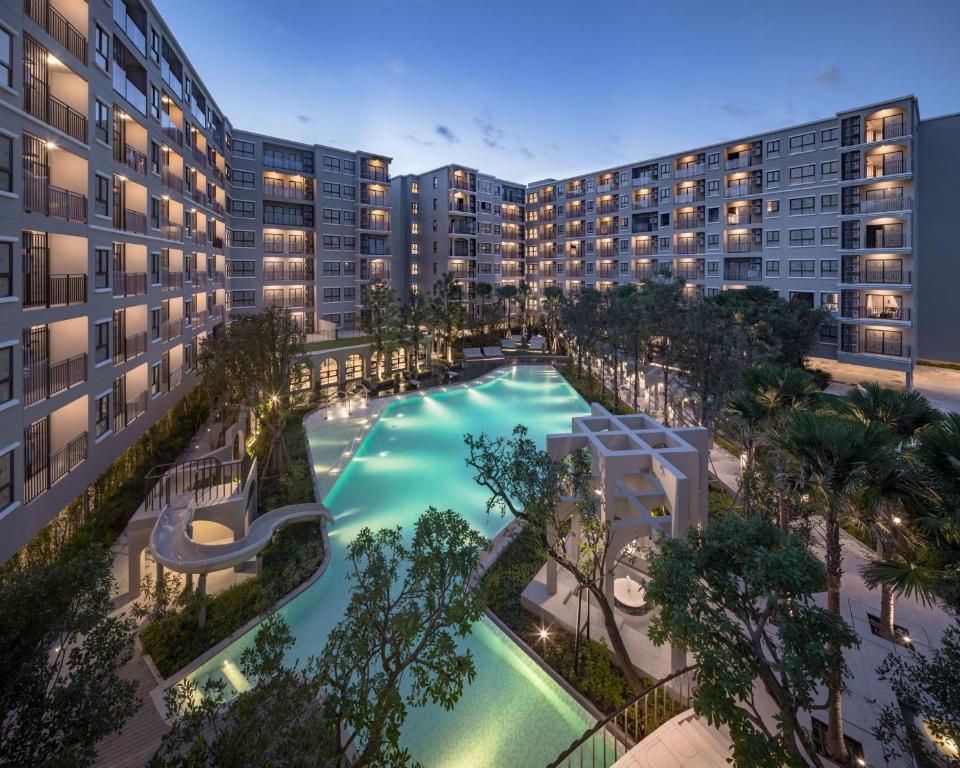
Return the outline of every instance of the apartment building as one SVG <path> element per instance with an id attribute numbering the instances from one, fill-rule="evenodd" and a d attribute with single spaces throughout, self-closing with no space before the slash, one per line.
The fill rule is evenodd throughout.
<path id="1" fill-rule="evenodd" d="M 232 316 L 269 307 L 287 307 L 308 333 L 330 334 L 354 332 L 362 286 L 373 279 L 391 280 L 391 204 L 389 190 L 389 157 L 306 144 L 234 130 L 229 139 L 230 191 L 228 210 L 227 270 L 231 283 L 226 302 Z"/>
<path id="2" fill-rule="evenodd" d="M 526 202 L 527 279 L 541 296 L 546 285 L 560 285 L 568 295 L 590 286 L 603 290 L 665 274 L 682 280 L 690 299 L 759 284 L 829 312 L 831 319 L 820 328 L 818 353 L 844 362 L 902 371 L 909 376 L 917 356 L 915 228 L 914 219 L 919 117 L 915 98 L 904 98 L 838 113 L 834 117 L 560 180 L 546 180 L 528 186 Z"/>
<path id="3" fill-rule="evenodd" d="M 423 173 L 395 177 L 391 183 L 391 196 L 398 223 L 393 232 L 394 253 L 405 257 L 409 284 L 417 290 L 429 293 L 442 274 L 450 273 L 461 288 L 463 298 L 476 311 L 476 286 L 479 281 L 495 285 L 505 282 L 517 282 L 524 273 L 524 241 L 523 218 L 525 189 L 523 185 L 506 181 L 466 166 L 448 165 Z"/>
<path id="4" fill-rule="evenodd" d="M 67 504 L 192 386 L 199 342 L 225 322 L 225 279 L 226 123 L 219 108 L 153 8 L 134 0 L 55 0 L 5 0 L 0 7 L 0 383 L 0 560 L 5 560 Z"/>

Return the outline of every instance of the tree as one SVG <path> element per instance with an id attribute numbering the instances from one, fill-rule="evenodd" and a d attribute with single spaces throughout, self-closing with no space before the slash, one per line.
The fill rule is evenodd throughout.
<path id="1" fill-rule="evenodd" d="M 586 590 L 600 608 L 612 651 L 630 686 L 639 691 L 641 682 L 624 643 L 611 602 L 603 587 L 607 576 L 617 565 L 620 553 L 609 551 L 610 528 L 598 512 L 595 496 L 590 489 L 590 457 L 579 451 L 562 461 L 553 460 L 547 452 L 539 450 L 523 425 L 517 425 L 511 438 L 466 435 L 464 439 L 468 449 L 467 465 L 475 472 L 474 481 L 490 493 L 486 504 L 488 512 L 510 513 L 528 527 L 544 555 L 570 574 L 580 590 Z M 579 552 L 568 552 L 566 532 L 570 530 L 571 521 L 581 533 Z M 560 504 L 563 497 L 574 497 L 576 502 Z"/>
<path id="2" fill-rule="evenodd" d="M 398 341 L 400 318 L 396 297 L 391 286 L 382 280 L 374 280 L 362 289 L 362 302 L 360 316 L 360 329 L 370 338 L 370 348 L 377 362 L 377 370 L 371 370 L 371 379 L 378 380 L 384 376 L 387 354 L 394 349 Z"/>
<path id="3" fill-rule="evenodd" d="M 448 361 L 452 361 L 455 343 L 466 319 L 466 314 L 462 300 L 462 288 L 455 280 L 452 273 L 447 272 L 442 274 L 440 279 L 434 285 L 434 291 L 431 300 L 431 312 L 433 316 L 433 323 L 443 351 Z"/>
<path id="4" fill-rule="evenodd" d="M 242 409 L 250 409 L 270 443 L 262 469 L 263 473 L 280 474 L 288 461 L 283 440 L 283 432 L 291 408 L 294 382 L 299 381 L 308 363 L 305 354 L 305 335 L 299 323 L 284 308 L 270 307 L 257 314 L 235 318 L 219 338 L 209 336 L 204 340 L 199 357 L 199 363 L 211 401 L 220 404 L 215 411 L 239 414 Z M 229 427 L 231 421 L 221 427 Z"/>
<path id="5" fill-rule="evenodd" d="M 480 346 L 484 345 L 487 337 L 486 332 L 486 303 L 493 293 L 493 284 L 483 281 L 479 281 L 475 287 L 475 293 L 479 301 L 480 339 Z"/>
<path id="6" fill-rule="evenodd" d="M 453 511 L 429 509 L 418 519 L 411 543 L 405 543 L 401 529 L 361 530 L 349 549 L 351 596 L 344 617 L 331 632 L 320 657 L 288 667 L 283 661 L 294 642 L 288 627 L 278 615 L 268 618 L 257 632 L 253 646 L 243 652 L 239 667 L 254 685 L 225 703 L 225 683 L 213 678 L 199 687 L 188 678 L 166 693 L 168 709 L 176 718 L 151 764 L 152 768 L 190 768 L 257 765 L 310 766 L 405 766 L 410 757 L 400 745 L 400 731 L 408 709 L 432 702 L 450 710 L 460 698 L 465 684 L 476 677 L 471 652 L 458 649 L 458 639 L 465 637 L 482 614 L 482 599 L 468 587 L 478 556 L 489 543 Z"/>
<path id="7" fill-rule="evenodd" d="M 512 317 L 511 310 L 511 305 L 518 295 L 518 290 L 517 285 L 507 284 L 498 285 L 495 292 L 499 302 L 505 306 L 505 312 L 507 323 L 508 334 L 511 330 L 511 321 Z"/>
<path id="8" fill-rule="evenodd" d="M 676 280 L 668 282 L 647 282 L 640 287 L 642 323 L 650 336 L 650 358 L 659 367 L 662 381 L 662 418 L 664 426 L 670 426 L 671 420 L 669 402 L 671 373 L 675 370 L 679 355 L 679 341 L 683 326 L 682 305 L 682 283 Z"/>
<path id="9" fill-rule="evenodd" d="M 112 578 L 110 553 L 104 548 L 92 545 L 70 559 L 7 570 L 0 577 L 0 659 L 0 766 L 92 766 L 98 741 L 120 729 L 139 707 L 135 682 L 121 679 L 118 670 L 133 657 L 134 621 L 111 615 Z"/>
<path id="10" fill-rule="evenodd" d="M 419 353 L 420 347 L 425 345 L 427 338 L 430 319 L 430 310 L 429 301 L 423 294 L 411 289 L 408 293 L 406 301 L 400 310 L 400 329 L 401 341 L 408 349 L 408 358 L 411 362 L 411 368 L 415 373 L 418 369 Z"/>
<path id="11" fill-rule="evenodd" d="M 838 676 L 824 646 L 851 647 L 859 640 L 843 620 L 818 607 L 812 596 L 823 588 L 824 569 L 799 536 L 783 534 L 776 525 L 757 516 L 743 517 L 733 515 L 713 522 L 702 531 L 691 530 L 685 540 L 661 538 L 657 552 L 651 557 L 647 595 L 660 609 L 651 622 L 648 634 L 656 644 L 670 642 L 690 651 L 698 665 L 694 708 L 712 723 L 729 725 L 736 764 L 753 766 L 806 766 L 805 754 L 814 765 L 821 766 L 809 732 L 799 723 L 798 713 L 826 706 L 816 701 L 818 686 Z M 775 717 L 763 717 L 752 690 L 758 680 L 776 709 Z"/>
<path id="12" fill-rule="evenodd" d="M 811 494 L 824 514 L 824 537 L 827 578 L 827 609 L 835 618 L 841 618 L 840 598 L 842 572 L 841 523 L 848 518 L 856 494 L 866 478 L 864 468 L 877 461 L 884 448 L 885 429 L 877 425 L 864 425 L 840 419 L 831 414 L 798 410 L 791 413 L 774 443 L 794 462 L 801 486 Z M 834 670 L 827 682 L 829 692 L 827 750 L 831 757 L 841 763 L 847 760 L 847 752 L 843 737 L 842 714 L 842 673 L 843 667 L 842 646 L 835 642 L 828 647 Z"/>
<path id="13" fill-rule="evenodd" d="M 518 301 L 520 305 L 520 309 L 521 329 L 522 335 L 526 336 L 528 331 L 529 309 L 529 298 L 533 291 L 533 287 L 521 278 L 517 290 Z"/>
<path id="14" fill-rule="evenodd" d="M 602 315 L 603 295 L 592 287 L 582 290 L 576 300 L 565 304 L 561 307 L 560 322 L 573 340 L 577 363 L 577 376 L 583 377 L 583 361 L 585 356 L 589 358 L 595 354 L 602 334 Z"/>
<path id="15" fill-rule="evenodd" d="M 559 325 L 560 308 L 564 299 L 563 290 L 558 286 L 551 285 L 544 288 L 542 308 L 545 331 L 549 348 L 554 355 L 557 350 L 557 341 Z"/>
<path id="16" fill-rule="evenodd" d="M 457 639 L 465 637 L 482 614 L 482 600 L 468 585 L 480 553 L 489 543 L 452 510 L 440 511 L 431 507 L 418 519 L 411 544 L 404 543 L 399 529 L 362 530 L 349 548 L 351 597 L 344 619 L 332 631 L 317 664 L 325 696 L 324 707 L 338 734 L 337 754 L 345 756 L 352 747 L 358 749 L 357 765 L 405 765 L 409 757 L 399 745 L 400 729 L 409 707 L 421 707 L 429 701 L 451 710 L 462 694 L 465 681 L 472 681 L 476 673 L 471 653 L 457 649 Z"/>

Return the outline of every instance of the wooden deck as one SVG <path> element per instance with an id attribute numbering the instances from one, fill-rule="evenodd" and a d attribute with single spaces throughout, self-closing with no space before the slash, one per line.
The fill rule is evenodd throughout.
<path id="1" fill-rule="evenodd" d="M 140 709 L 127 723 L 121 731 L 106 738 L 100 742 L 94 765 L 100 768 L 141 768 L 148 762 L 159 746 L 161 738 L 168 728 L 150 698 L 150 691 L 156 687 L 157 683 L 142 656 L 138 652 L 133 659 L 120 670 L 120 676 L 125 679 L 134 679 L 137 683 L 137 693 L 141 700 Z"/>

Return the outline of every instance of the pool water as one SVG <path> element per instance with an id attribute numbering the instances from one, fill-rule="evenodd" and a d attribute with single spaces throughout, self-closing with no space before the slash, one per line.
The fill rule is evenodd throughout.
<path id="1" fill-rule="evenodd" d="M 486 492 L 475 483 L 465 462 L 464 434 L 508 435 L 516 424 L 523 423 L 536 443 L 544 446 L 546 434 L 569 431 L 571 417 L 588 413 L 588 406 L 551 366 L 515 366 L 480 384 L 397 400 L 384 410 L 324 500 L 336 519 L 330 530 L 331 561 L 322 577 L 279 611 L 297 638 L 290 657 L 304 659 L 320 651 L 327 635 L 342 615 L 348 600 L 346 549 L 361 528 L 401 527 L 411 537 L 416 519 L 429 506 L 454 509 L 490 539 L 503 529 L 510 519 L 485 512 Z M 472 651 L 478 675 L 451 712 L 432 706 L 410 710 L 402 733 L 413 758 L 429 768 L 452 766 L 544 766 L 595 722 L 592 717 L 491 622 L 484 617 L 461 643 Z M 242 651 L 253 640 L 254 629 L 198 669 L 191 677 L 201 681 L 212 675 L 222 676 L 234 690 L 248 685 L 236 665 Z M 320 443 L 320 434 L 307 434 L 312 446 Z"/>

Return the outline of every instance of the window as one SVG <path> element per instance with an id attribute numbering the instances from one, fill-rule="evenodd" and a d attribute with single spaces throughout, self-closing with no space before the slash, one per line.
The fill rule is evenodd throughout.
<path id="1" fill-rule="evenodd" d="M 342 195 L 344 199 L 351 200 L 356 200 L 356 187 L 351 185 L 342 185 Z"/>
<path id="2" fill-rule="evenodd" d="M 809 196 L 810 197 L 794 198 L 790 199 L 789 203 L 791 216 L 815 214 L 815 197 Z"/>
<path id="3" fill-rule="evenodd" d="M 780 262 L 775 260 L 768 260 L 765 265 L 765 269 L 767 277 L 779 277 L 780 271 Z"/>
<path id="4" fill-rule="evenodd" d="M 156 339 L 160 337 L 161 314 L 160 308 L 152 308 L 150 311 L 150 317 L 151 321 L 150 326 L 151 334 L 151 339 Z"/>
<path id="5" fill-rule="evenodd" d="M 323 222 L 326 224 L 341 224 L 341 211 L 336 209 L 323 208 Z"/>
<path id="6" fill-rule="evenodd" d="M 151 85 L 150 88 L 150 112 L 153 117 L 158 120 L 160 119 L 161 107 L 160 91 L 156 87 Z"/>
<path id="7" fill-rule="evenodd" d="M 815 164 L 800 166 L 790 168 L 789 173 L 790 183 L 791 185 L 812 183 L 815 179 Z"/>
<path id="8" fill-rule="evenodd" d="M 707 193 L 709 197 L 718 196 L 720 192 L 720 181 L 716 179 L 712 180 L 709 180 L 707 186 Z"/>
<path id="9" fill-rule="evenodd" d="M 838 344 L 838 324 L 834 323 L 823 323 L 819 329 L 819 338 L 820 342 L 830 344 Z"/>
<path id="10" fill-rule="evenodd" d="M 834 142 L 838 140 L 838 135 L 839 129 L 835 127 L 829 129 L 825 129 L 821 131 L 821 143 Z"/>
<path id="11" fill-rule="evenodd" d="M 157 396 L 160 392 L 160 385 L 161 377 L 160 362 L 152 365 L 151 369 L 150 384 L 150 390 L 151 396 Z"/>
<path id="12" fill-rule="evenodd" d="M 343 250 L 356 250 L 356 236 L 344 236 L 343 239 Z"/>
<path id="13" fill-rule="evenodd" d="M 720 153 L 710 153 L 707 158 L 707 165 L 708 169 L 714 169 L 719 167 Z"/>
<path id="14" fill-rule="evenodd" d="M 781 144 L 780 140 L 772 140 L 767 142 L 766 146 L 766 150 L 768 155 L 779 155 L 780 151 Z"/>
<path id="15" fill-rule="evenodd" d="M 419 184 L 418 180 L 411 180 L 410 191 L 413 194 L 419 194 Z"/>
<path id="16" fill-rule="evenodd" d="M 707 261 L 707 276 L 719 276 L 719 261 Z"/>
<path id="17" fill-rule="evenodd" d="M 13 139 L 8 136 L 0 135 L 0 190 L 8 192 L 12 192 L 13 188 Z"/>
<path id="18" fill-rule="evenodd" d="M 109 355 L 109 322 L 103 322 L 95 324 L 95 362 L 98 363 L 107 360 Z"/>
<path id="19" fill-rule="evenodd" d="M 356 174 L 356 164 L 354 160 L 350 159 L 343 159 L 341 162 L 341 171 L 345 174 Z"/>
<path id="20" fill-rule="evenodd" d="M 0 27 L 0 82 L 10 88 L 12 87 L 13 36 L 9 31 Z"/>
<path id="21" fill-rule="evenodd" d="M 233 186 L 240 188 L 251 189 L 255 189 L 255 174 L 250 171 L 246 171 L 231 169 L 230 174 L 230 179 Z"/>
<path id="22" fill-rule="evenodd" d="M 707 219 L 708 223 L 718 223 L 720 220 L 720 214 L 719 216 L 720 209 L 717 207 L 708 208 L 708 212 Z"/>
<path id="23" fill-rule="evenodd" d="M 708 249 L 715 250 L 719 249 L 719 234 L 709 234 L 707 238 L 707 245 Z"/>
<path id="24" fill-rule="evenodd" d="M 97 23 L 95 31 L 95 38 L 94 61 L 97 66 L 105 72 L 109 70 L 110 52 L 110 35 Z"/>
<path id="25" fill-rule="evenodd" d="M 152 196 L 151 201 L 151 217 L 150 224 L 151 228 L 157 230 L 160 228 L 161 208 L 160 199 Z"/>
<path id="26" fill-rule="evenodd" d="M 324 171 L 340 173 L 341 169 L 341 162 L 339 158 L 324 155 L 322 159 L 322 167 Z"/>
<path id="27" fill-rule="evenodd" d="M 13 399 L 14 391 L 13 368 L 13 359 L 14 347 L 13 345 L 0 349 L 0 402 L 6 402 Z"/>
<path id="28" fill-rule="evenodd" d="M 780 182 L 780 170 L 772 170 L 766 172 L 766 180 L 767 186 L 779 186 Z"/>
<path id="29" fill-rule="evenodd" d="M 235 290 L 230 292 L 229 297 L 229 303 L 231 307 L 250 307 L 255 305 L 255 290 Z"/>
<path id="30" fill-rule="evenodd" d="M 767 216 L 774 216 L 779 215 L 780 209 L 780 200 L 772 200 L 767 202 Z"/>
<path id="31" fill-rule="evenodd" d="M 231 247 L 254 247 L 254 237 L 255 233 L 252 231 L 237 231 L 228 229 L 227 232 L 228 238 L 228 242 Z"/>
<path id="32" fill-rule="evenodd" d="M 13 503 L 15 499 L 14 488 L 14 451 L 11 450 L 0 456 L 0 511 Z"/>
<path id="33" fill-rule="evenodd" d="M 9 241 L 4 242 L 0 242 L 0 297 L 8 297 L 13 295 L 13 243 Z"/>
<path id="34" fill-rule="evenodd" d="M 151 29 L 151 36 L 150 57 L 158 64 L 160 63 L 161 49 L 161 39 L 159 34 L 153 29 Z"/>
<path id="35" fill-rule="evenodd" d="M 802 229 L 793 229 L 789 231 L 789 245 L 792 247 L 805 247 L 814 245 L 814 236 L 815 232 L 814 228 L 806 228 Z"/>
<path id="36" fill-rule="evenodd" d="M 838 259 L 825 259 L 821 261 L 821 277 L 832 278 L 836 278 L 838 275 Z"/>
<path id="37" fill-rule="evenodd" d="M 815 277 L 814 267 L 815 263 L 813 259 L 803 259 L 801 260 L 789 260 L 789 276 L 794 277 Z"/>
<path id="38" fill-rule="evenodd" d="M 158 143 L 151 141 L 151 145 L 150 149 L 151 153 L 151 172 L 158 175 L 160 174 L 161 160 L 160 156 L 161 152 L 160 146 Z"/>
<path id="39" fill-rule="evenodd" d="M 253 201 L 246 201 L 233 199 L 231 202 L 231 215 L 240 218 L 246 218 L 251 219 L 255 218 L 254 203 Z"/>
<path id="40" fill-rule="evenodd" d="M 107 394 L 96 399 L 95 412 L 96 416 L 95 421 L 95 434 L 98 438 L 105 434 L 109 429 L 109 406 L 110 396 Z"/>
<path id="41" fill-rule="evenodd" d="M 338 277 L 341 273 L 341 266 L 340 262 L 324 261 L 322 267 L 323 277 Z"/>
<path id="42" fill-rule="evenodd" d="M 821 176 L 835 175 L 839 173 L 839 160 L 833 160 L 821 163 Z"/>
<path id="43" fill-rule="evenodd" d="M 356 287 L 344 287 L 342 290 L 342 297 L 343 301 L 355 301 L 356 297 Z"/>
<path id="44" fill-rule="evenodd" d="M 323 250 L 330 251 L 337 251 L 341 250 L 341 239 L 339 236 L 325 235 L 324 234 L 322 244 Z"/>
<path id="45" fill-rule="evenodd" d="M 100 100 L 96 100 L 95 105 L 95 137 L 100 141 L 106 144 L 110 144 L 109 127 L 109 111 L 107 105 Z"/>
<path id="46" fill-rule="evenodd" d="M 112 265 L 112 254 L 110 249 L 102 248 L 95 248 L 95 276 L 94 287 L 97 289 L 110 287 L 110 273 Z"/>
<path id="47" fill-rule="evenodd" d="M 776 230 L 767 230 L 766 233 L 766 247 L 779 247 L 780 243 L 780 232 Z"/>
<path id="48" fill-rule="evenodd" d="M 342 223 L 346 225 L 356 225 L 356 211 L 342 211 Z"/>
<path id="49" fill-rule="evenodd" d="M 227 260 L 226 267 L 228 276 L 237 277 L 255 277 L 255 262 L 252 260 Z"/>
<path id="50" fill-rule="evenodd" d="M 323 302 L 328 303 L 341 301 L 340 295 L 341 293 L 339 287 L 325 287 L 323 290 Z"/>
<path id="51" fill-rule="evenodd" d="M 838 243 L 838 228 L 834 226 L 832 227 L 827 227 L 821 228 L 821 244 L 825 244 L 829 245 Z"/>
<path id="52" fill-rule="evenodd" d="M 341 198 L 341 186 L 342 185 L 328 182 L 323 182 L 322 187 L 323 196 L 326 197 Z"/>
<path id="53" fill-rule="evenodd" d="M 110 184 L 110 180 L 103 176 L 97 175 L 95 178 L 95 211 L 97 215 L 105 216 L 109 215 Z"/>
<path id="54" fill-rule="evenodd" d="M 255 155 L 255 146 L 253 142 L 233 139 L 231 143 L 231 154 L 235 157 L 246 159 L 254 159 Z"/>
<path id="55" fill-rule="evenodd" d="M 813 149 L 815 144 L 816 137 L 815 131 L 790 137 L 789 144 L 791 153 L 808 151 Z"/>
<path id="56" fill-rule="evenodd" d="M 827 194 L 821 196 L 821 212 L 823 213 L 836 211 L 838 208 L 839 194 Z"/>

